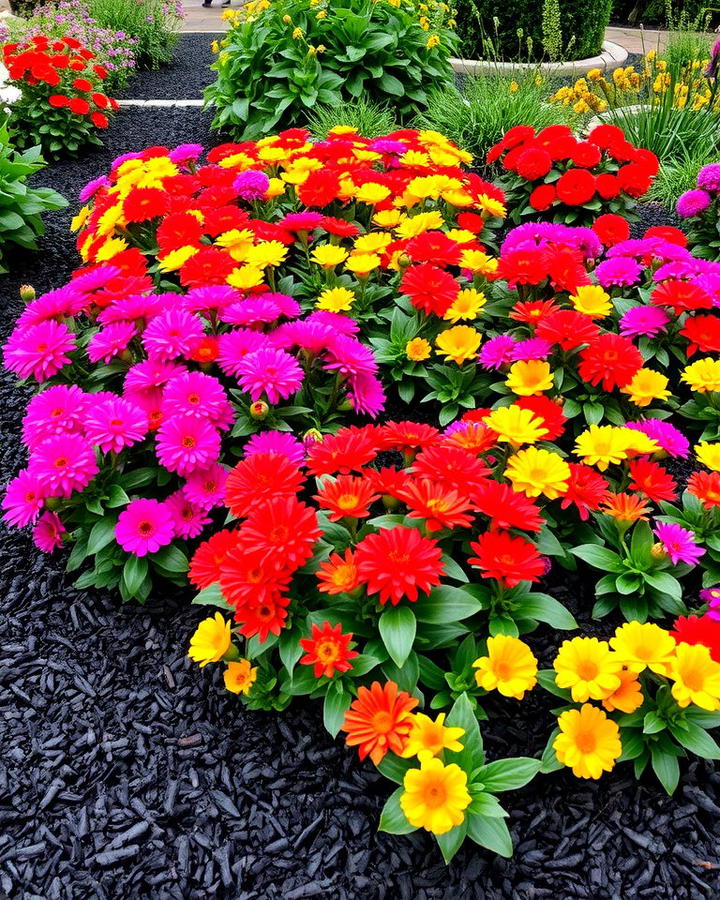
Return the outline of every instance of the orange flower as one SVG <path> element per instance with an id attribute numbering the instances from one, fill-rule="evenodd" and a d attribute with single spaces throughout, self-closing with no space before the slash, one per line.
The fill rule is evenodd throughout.
<path id="1" fill-rule="evenodd" d="M 370 516 L 369 505 L 379 498 L 372 485 L 366 478 L 349 475 L 339 475 L 334 481 L 326 480 L 315 497 L 321 508 L 329 510 L 329 520 L 336 522 L 347 516 L 354 518 L 360 518 Z"/>
<path id="2" fill-rule="evenodd" d="M 411 712 L 419 702 L 404 691 L 398 691 L 398 685 L 390 680 L 383 686 L 377 681 L 372 683 L 370 689 L 361 686 L 358 690 L 358 696 L 345 715 L 342 730 L 347 732 L 346 746 L 358 746 L 360 759 L 364 760 L 368 755 L 377 766 L 389 750 L 397 755 L 402 753 L 412 726 Z"/>
<path id="3" fill-rule="evenodd" d="M 706 509 L 720 506 L 720 472 L 707 472 L 697 471 L 692 474 L 688 480 L 687 489 L 690 494 L 700 499 Z"/>
<path id="4" fill-rule="evenodd" d="M 639 520 L 647 521 L 646 513 L 651 512 L 651 507 L 647 505 L 643 497 L 625 492 L 609 493 L 607 498 L 601 505 L 602 511 L 619 521 L 631 523 Z"/>
<path id="5" fill-rule="evenodd" d="M 556 309 L 554 300 L 540 300 L 538 301 L 521 301 L 515 304 L 509 313 L 509 317 L 514 320 L 529 324 L 536 324 L 543 318 Z"/>
<path id="6" fill-rule="evenodd" d="M 340 623 L 333 627 L 326 620 L 321 628 L 316 625 L 312 625 L 311 632 L 311 638 L 304 638 L 299 641 L 300 645 L 307 654 L 300 659 L 302 665 L 314 665 L 314 674 L 317 679 L 323 674 L 329 678 L 333 677 L 335 672 L 346 672 L 353 668 L 349 660 L 358 656 L 358 652 L 347 648 L 353 637 L 352 633 L 342 634 L 342 627 Z"/>
<path id="7" fill-rule="evenodd" d="M 316 574 L 319 581 L 319 590 L 332 595 L 351 592 L 359 585 L 358 570 L 354 560 L 352 551 L 349 547 L 345 552 L 344 558 L 337 553 L 331 554 L 328 560 L 321 564 Z"/>
<path id="8" fill-rule="evenodd" d="M 408 517 L 415 519 L 424 519 L 427 531 L 432 532 L 448 527 L 468 526 L 472 522 L 474 506 L 469 499 L 456 491 L 436 484 L 430 479 L 422 478 L 409 482 L 399 495 L 409 508 Z"/>
<path id="9" fill-rule="evenodd" d="M 602 700 L 603 707 L 610 712 L 617 710 L 629 714 L 641 707 L 644 701 L 644 696 L 636 674 L 630 671 L 626 666 L 618 673 L 621 681 L 620 686 L 611 694 Z"/>

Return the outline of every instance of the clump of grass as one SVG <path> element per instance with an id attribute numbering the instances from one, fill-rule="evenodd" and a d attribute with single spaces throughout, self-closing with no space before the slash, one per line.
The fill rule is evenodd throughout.
<path id="1" fill-rule="evenodd" d="M 674 160 L 669 161 L 662 165 L 648 193 L 644 199 L 661 203 L 668 208 L 674 210 L 678 198 L 682 193 L 695 187 L 698 173 L 703 166 L 712 161 L 714 157 L 705 157 L 699 158 L 691 157 L 686 159 Z"/>
<path id="2" fill-rule="evenodd" d="M 656 105 L 644 105 L 633 107 L 617 107 L 604 116 L 605 120 L 613 123 L 624 129 L 627 140 L 635 145 L 652 151 L 663 163 L 692 159 L 705 159 L 714 154 L 720 141 L 720 119 L 714 111 L 706 109 L 693 109 L 691 105 L 676 109 L 669 102 Z"/>
<path id="3" fill-rule="evenodd" d="M 361 98 L 356 101 L 333 106 L 323 105 L 316 107 L 309 117 L 308 128 L 313 136 L 320 139 L 325 138 L 330 130 L 334 127 L 342 125 L 355 127 L 359 133 L 367 137 L 376 137 L 392 131 L 397 127 L 392 111 L 389 107 L 377 105 Z"/>

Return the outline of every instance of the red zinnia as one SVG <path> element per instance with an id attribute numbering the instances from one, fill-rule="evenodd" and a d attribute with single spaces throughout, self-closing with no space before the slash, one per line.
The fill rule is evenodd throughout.
<path id="1" fill-rule="evenodd" d="M 257 636 L 259 643 L 264 643 L 267 639 L 269 634 L 279 635 L 285 624 L 287 617 L 287 607 L 289 603 L 289 598 L 278 595 L 271 599 L 267 599 L 252 607 L 248 607 L 242 610 L 241 616 L 236 615 L 236 620 L 241 622 L 240 633 L 247 638 Z"/>
<path id="2" fill-rule="evenodd" d="M 331 553 L 328 559 L 319 566 L 316 576 L 320 583 L 318 587 L 320 591 L 333 595 L 353 592 L 359 585 L 358 573 L 352 550 L 348 547 L 343 558 L 337 553 Z"/>
<path id="3" fill-rule="evenodd" d="M 359 655 L 357 651 L 349 649 L 349 644 L 353 637 L 353 633 L 342 634 L 342 625 L 338 623 L 334 628 L 326 620 L 321 628 L 317 625 L 313 624 L 311 628 L 311 638 L 303 638 L 299 640 L 299 644 L 306 653 L 299 661 L 302 665 L 313 665 L 315 678 L 319 678 L 323 675 L 331 679 L 336 672 L 345 673 L 353 667 L 349 660 Z"/>
<path id="4" fill-rule="evenodd" d="M 556 191 L 554 185 L 547 185 L 543 184 L 538 186 L 532 191 L 528 200 L 530 206 L 537 211 L 546 211 L 556 201 Z"/>
<path id="5" fill-rule="evenodd" d="M 236 268 L 236 263 L 229 254 L 215 247 L 204 247 L 187 260 L 180 269 L 180 281 L 185 287 L 204 286 L 211 284 L 225 284 L 229 275 Z"/>
<path id="6" fill-rule="evenodd" d="M 689 343 L 687 350 L 687 357 L 694 355 L 699 350 L 704 353 L 720 353 L 720 318 L 712 315 L 696 315 L 688 318 L 679 333 L 688 339 Z"/>
<path id="7" fill-rule="evenodd" d="M 71 98 L 68 104 L 69 109 L 76 115 L 85 115 L 90 111 L 90 107 L 87 101 L 81 98 Z"/>
<path id="8" fill-rule="evenodd" d="M 530 409 L 538 418 L 542 419 L 546 433 L 542 435 L 544 440 L 553 441 L 562 435 L 567 418 L 564 416 L 562 403 L 557 403 L 544 395 L 521 397 L 514 401 L 514 405 L 524 409 Z"/>
<path id="9" fill-rule="evenodd" d="M 335 435 L 325 434 L 322 440 L 311 444 L 308 453 L 307 466 L 310 474 L 317 476 L 329 474 L 347 474 L 352 471 L 359 471 L 376 456 L 378 449 L 376 430 L 374 426 L 357 427 L 353 426 L 340 429 Z"/>
<path id="10" fill-rule="evenodd" d="M 189 579 L 199 590 L 207 587 L 220 579 L 220 568 L 228 553 L 237 544 L 237 532 L 231 531 L 220 531 L 199 545 L 191 560 L 188 575 Z"/>
<path id="11" fill-rule="evenodd" d="M 516 303 L 508 315 L 511 319 L 531 325 L 537 324 L 545 317 L 557 310 L 553 299 L 548 300 L 528 301 L 521 301 Z"/>
<path id="12" fill-rule="evenodd" d="M 472 523 L 474 507 L 470 500 L 456 491 L 441 486 L 428 479 L 409 480 L 400 497 L 408 507 L 408 518 L 424 519 L 427 532 L 433 532 L 443 528 L 466 527 Z"/>
<path id="13" fill-rule="evenodd" d="M 667 280 L 654 289 L 650 298 L 652 305 L 671 307 L 677 316 L 686 311 L 712 308 L 713 304 L 712 298 L 703 288 L 696 284 L 677 280 Z"/>
<path id="14" fill-rule="evenodd" d="M 48 99 L 49 104 L 56 108 L 62 108 L 68 106 L 69 101 L 67 96 L 63 95 L 50 95 Z"/>
<path id="15" fill-rule="evenodd" d="M 432 313 L 438 316 L 443 316 L 457 297 L 459 290 L 459 286 L 452 275 L 440 268 L 429 263 L 410 266 L 404 273 L 400 283 L 399 290 L 410 298 L 412 305 L 428 314 Z"/>
<path id="16" fill-rule="evenodd" d="M 384 528 L 367 536 L 355 547 L 355 560 L 358 570 L 359 580 L 365 584 L 368 594 L 379 594 L 379 601 L 383 605 L 390 601 L 394 607 L 404 598 L 416 603 L 420 591 L 427 593 L 440 582 L 444 569 L 441 549 L 434 540 L 424 537 L 417 528 L 398 527 Z"/>
<path id="17" fill-rule="evenodd" d="M 628 239 L 630 235 L 630 227 L 628 221 L 622 216 L 609 213 L 598 217 L 591 227 L 604 246 L 609 247 Z"/>
<path id="18" fill-rule="evenodd" d="M 255 507 L 241 529 L 242 542 L 237 548 L 249 555 L 256 554 L 263 564 L 267 563 L 282 571 L 294 571 L 299 568 L 312 556 L 315 544 L 322 534 L 317 521 L 317 513 L 314 509 L 299 501 L 293 496 L 284 495 L 271 498 Z"/>
<path id="19" fill-rule="evenodd" d="M 629 338 L 609 333 L 605 333 L 592 340 L 587 347 L 580 351 L 579 374 L 583 380 L 594 386 L 602 383 L 603 390 L 610 391 L 615 387 L 627 385 L 642 366 L 643 362 L 641 354 Z"/>
<path id="20" fill-rule="evenodd" d="M 278 496 L 296 496 L 305 480 L 297 465 L 284 455 L 269 451 L 256 453 L 240 461 L 228 475 L 225 488 L 225 501 L 232 514 L 239 517 L 244 517 L 250 514 L 257 503 Z"/>
<path id="21" fill-rule="evenodd" d="M 473 497 L 480 512 L 491 519 L 491 529 L 502 529 L 517 528 L 523 530 L 538 532 L 542 528 L 543 520 L 536 505 L 523 494 L 515 491 L 510 486 L 489 479 Z"/>
<path id="22" fill-rule="evenodd" d="M 83 92 L 89 92 L 93 89 L 93 84 L 87 79 L 78 77 L 73 80 L 72 85 L 74 89 Z"/>
<path id="23" fill-rule="evenodd" d="M 675 227 L 658 225 L 659 226 L 652 226 L 645 231 L 644 238 L 658 238 L 663 241 L 683 247 L 687 247 L 687 237 L 681 230 Z"/>
<path id="24" fill-rule="evenodd" d="M 363 518 L 370 515 L 369 506 L 380 497 L 370 481 L 364 478 L 351 475 L 339 475 L 334 481 L 326 480 L 314 498 L 318 501 L 320 507 L 329 511 L 329 520 L 335 522 L 340 521 L 345 515 L 354 518 Z"/>
<path id="25" fill-rule="evenodd" d="M 97 112 L 93 112 L 90 117 L 91 121 L 97 128 L 104 129 L 109 126 L 109 119 L 103 113 Z"/>
<path id="26" fill-rule="evenodd" d="M 472 497 L 481 487 L 490 471 L 482 459 L 459 447 L 447 444 L 438 446 L 425 448 L 414 460 L 412 469 L 415 476 L 429 479 L 442 488 L 456 491 L 462 496 Z"/>
<path id="27" fill-rule="evenodd" d="M 404 421 L 402 422 L 390 422 L 383 426 L 379 432 L 380 441 L 383 449 L 395 449 L 403 451 L 407 448 L 414 449 L 437 445 L 440 441 L 440 434 L 437 428 L 427 424 Z"/>
<path id="28" fill-rule="evenodd" d="M 658 463 L 650 460 L 636 459 L 629 462 L 629 471 L 631 480 L 628 486 L 630 490 L 640 491 L 653 502 L 658 503 L 663 500 L 673 502 L 676 498 L 677 484 L 671 475 Z"/>
<path id="29" fill-rule="evenodd" d="M 557 198 L 568 205 L 579 206 L 591 200 L 595 194 L 596 188 L 595 177 L 585 169 L 570 169 L 564 173 L 556 183 Z"/>
<path id="30" fill-rule="evenodd" d="M 409 240 L 406 245 L 406 253 L 415 263 L 436 262 L 446 265 L 457 265 L 460 259 L 460 245 L 448 238 L 443 232 L 434 230 L 425 232 Z"/>
<path id="31" fill-rule="evenodd" d="M 123 205 L 124 218 L 129 222 L 142 222 L 163 216 L 168 211 L 168 201 L 166 192 L 158 188 L 135 188 L 125 199 Z"/>
<path id="32" fill-rule="evenodd" d="M 561 508 L 566 509 L 572 504 L 576 507 L 582 521 L 587 521 L 590 512 L 598 510 L 608 496 L 609 484 L 602 476 L 589 466 L 571 462 L 569 465 L 571 474 L 567 486 L 567 490 L 561 500 Z"/>
<path id="33" fill-rule="evenodd" d="M 528 181 L 534 181 L 542 178 L 550 172 L 553 162 L 552 158 L 548 152 L 542 148 L 530 146 L 523 150 L 516 159 L 515 170 L 519 176 Z"/>
<path id="34" fill-rule="evenodd" d="M 619 195 L 621 191 L 621 187 L 617 178 L 613 175 L 609 173 L 602 173 L 596 177 L 596 189 L 600 197 L 606 200 L 613 199 Z"/>
<path id="35" fill-rule="evenodd" d="M 513 587 L 523 581 L 536 582 L 545 571 L 545 563 L 533 544 L 521 537 L 513 537 L 504 531 L 488 531 L 475 542 L 470 543 L 471 550 L 477 555 L 468 559 L 468 563 L 480 569 L 482 578 L 493 578 L 507 587 Z"/>
<path id="36" fill-rule="evenodd" d="M 340 188 L 340 180 L 336 172 L 331 169 L 325 168 L 310 172 L 305 182 L 297 187 L 297 196 L 306 207 L 321 207 L 329 205 L 337 198 Z"/>
<path id="37" fill-rule="evenodd" d="M 693 615 L 685 617 L 681 616 L 675 620 L 674 629 L 670 633 L 677 643 L 685 643 L 693 645 L 701 644 L 707 647 L 710 651 L 711 656 L 715 662 L 720 662 L 720 622 L 712 619 L 706 615 L 699 616 Z"/>
<path id="38" fill-rule="evenodd" d="M 575 310 L 567 309 L 559 309 L 551 312 L 539 321 L 535 332 L 536 336 L 558 345 L 564 350 L 571 350 L 582 344 L 588 344 L 599 335 L 599 326 L 586 315 Z"/>
<path id="39" fill-rule="evenodd" d="M 388 682 L 383 686 L 376 680 L 369 689 L 360 685 L 357 698 L 351 705 L 346 715 L 341 729 L 347 733 L 346 746 L 358 746 L 360 759 L 363 760 L 369 755 L 374 765 L 378 765 L 389 750 L 399 756 L 404 749 L 411 726 L 411 712 L 420 701 L 403 691 L 399 691 L 396 683 Z"/>

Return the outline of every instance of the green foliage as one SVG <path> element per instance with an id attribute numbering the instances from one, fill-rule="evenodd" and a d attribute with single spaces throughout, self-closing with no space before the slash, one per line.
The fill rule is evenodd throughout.
<path id="1" fill-rule="evenodd" d="M 394 112 L 391 106 L 381 106 L 367 101 L 363 96 L 356 100 L 345 102 L 337 106 L 324 105 L 316 107 L 308 117 L 308 127 L 314 137 L 324 139 L 330 130 L 338 126 L 350 126 L 354 128 L 361 134 L 368 137 L 377 137 L 391 132 L 396 126 Z"/>
<path id="2" fill-rule="evenodd" d="M 664 162 L 661 166 L 657 176 L 646 196 L 647 200 L 660 202 L 667 207 L 674 210 L 678 197 L 684 192 L 694 188 L 699 170 L 707 163 L 712 161 L 712 157 L 701 155 L 697 157 L 693 156 L 676 160 L 671 159 Z"/>
<path id="3" fill-rule="evenodd" d="M 88 0 L 90 13 L 102 26 L 118 31 L 124 32 L 137 40 L 135 51 L 139 65 L 154 69 L 171 62 L 183 15 L 181 6 L 177 6 L 173 0 Z"/>
<path id="4" fill-rule="evenodd" d="M 28 178 L 45 166 L 38 147 L 33 147 L 22 153 L 17 152 L 10 143 L 6 126 L 1 126 L 0 131 L 0 274 L 8 271 L 2 256 L 10 244 L 27 249 L 37 249 L 36 238 L 44 233 L 42 213 L 63 208 L 68 202 L 51 188 L 33 188 L 28 185 Z"/>
<path id="5" fill-rule="evenodd" d="M 707 109 L 694 110 L 690 104 L 678 109 L 672 105 L 672 88 L 666 94 L 666 101 L 652 106 L 644 104 L 630 107 L 620 107 L 608 111 L 603 120 L 617 125 L 624 130 L 627 140 L 636 146 L 651 150 L 663 164 L 670 160 L 709 159 L 716 150 L 720 141 L 720 124 L 717 114 Z"/>
<path id="6" fill-rule="evenodd" d="M 569 124 L 575 120 L 571 108 L 547 104 L 548 87 L 546 83 L 536 83 L 536 74 L 519 71 L 510 73 L 492 72 L 469 78 L 464 82 L 462 94 L 455 86 L 433 91 L 430 97 L 428 110 L 419 117 L 418 125 L 438 130 L 459 146 L 473 154 L 477 163 L 481 163 L 489 149 L 513 126 L 523 124 L 532 125 L 538 130 L 553 124 Z"/>
<path id="7" fill-rule="evenodd" d="M 453 73 L 448 60 L 454 48 L 454 33 L 440 22 L 425 29 L 420 25 L 418 12 L 412 4 L 346 0 L 334 0 L 309 6 L 307 0 L 279 0 L 268 7 L 238 13 L 213 67 L 218 74 L 215 82 L 205 90 L 206 101 L 216 109 L 212 127 L 228 131 L 236 139 L 254 139 L 279 127 L 303 125 L 317 106 L 334 106 L 360 99 L 382 106 L 391 104 L 399 122 L 405 122 L 425 108 L 430 87 L 451 84 Z"/>

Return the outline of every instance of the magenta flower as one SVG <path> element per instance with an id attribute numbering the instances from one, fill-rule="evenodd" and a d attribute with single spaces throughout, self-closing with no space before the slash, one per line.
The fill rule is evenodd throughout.
<path id="1" fill-rule="evenodd" d="M 691 565 L 695 565 L 699 559 L 705 552 L 704 548 L 699 547 L 695 542 L 694 532 L 683 528 L 676 523 L 658 523 L 654 529 L 654 533 L 670 558 L 674 566 L 681 562 Z"/>
<path id="2" fill-rule="evenodd" d="M 203 509 L 210 509 L 223 505 L 225 485 L 227 478 L 227 470 L 222 464 L 216 463 L 206 469 L 196 470 L 189 475 L 184 486 L 184 493 L 192 504 Z"/>
<path id="3" fill-rule="evenodd" d="M 701 600 L 709 606 L 706 613 L 707 617 L 716 621 L 720 621 L 720 586 L 714 586 L 701 590 L 699 595 Z"/>
<path id="4" fill-rule="evenodd" d="M 6 368 L 12 371 L 22 379 L 32 376 L 39 382 L 46 381 L 71 362 L 68 354 L 76 348 L 75 339 L 65 324 L 50 320 L 22 329 L 15 329 L 5 345 L 4 354 Z"/>
<path id="5" fill-rule="evenodd" d="M 386 397 L 380 381 L 372 374 L 361 373 L 350 377 L 349 383 L 349 399 L 356 412 L 363 413 L 375 418 L 384 408 Z"/>
<path id="6" fill-rule="evenodd" d="M 481 348 L 479 358 L 480 364 L 485 368 L 499 370 L 505 365 L 509 365 L 514 360 L 514 349 L 517 342 L 511 335 L 500 335 L 487 341 Z"/>
<path id="7" fill-rule="evenodd" d="M 59 319 L 75 315 L 85 308 L 86 300 L 75 288 L 74 282 L 61 288 L 46 293 L 37 297 L 27 305 L 17 320 L 15 330 L 21 330 L 32 325 L 36 325 L 51 319 Z"/>
<path id="8" fill-rule="evenodd" d="M 335 337 L 336 333 L 332 327 L 320 321 L 308 319 L 301 321 L 294 321 L 285 323 L 273 331 L 269 337 L 273 346 L 283 349 L 287 349 L 298 346 L 314 354 L 322 352 Z"/>
<path id="9" fill-rule="evenodd" d="M 688 441 L 682 433 L 674 426 L 667 422 L 657 419 L 651 419 L 640 422 L 627 422 L 625 427 L 641 431 L 658 443 L 662 450 L 670 456 L 676 458 L 685 458 L 689 455 L 690 446 Z"/>
<path id="10" fill-rule="evenodd" d="M 710 163 L 702 168 L 699 172 L 697 178 L 697 186 L 707 191 L 714 192 L 720 191 L 720 163 Z"/>
<path id="11" fill-rule="evenodd" d="M 185 296 L 180 299 L 184 308 L 193 312 L 204 312 L 223 309 L 239 300 L 239 292 L 228 285 L 211 284 L 198 287 L 191 289 Z"/>
<path id="12" fill-rule="evenodd" d="M 550 342 L 541 338 L 530 338 L 517 342 L 512 349 L 512 361 L 544 360 L 548 357 L 553 347 Z"/>
<path id="13" fill-rule="evenodd" d="M 165 468 L 182 476 L 186 476 L 198 469 L 205 469 L 217 462 L 220 450 L 220 437 L 217 431 L 207 420 L 187 415 L 164 419 L 157 432 L 156 451 L 159 461 Z"/>
<path id="14" fill-rule="evenodd" d="M 203 152 L 203 145 L 195 143 L 187 143 L 180 145 L 171 151 L 168 155 L 170 160 L 177 165 L 185 165 L 190 162 L 196 162 Z"/>
<path id="15" fill-rule="evenodd" d="M 29 463 L 29 469 L 44 485 L 48 495 L 68 497 L 76 490 L 83 490 L 98 473 L 98 465 L 92 445 L 85 437 L 76 433 L 65 433 L 52 436 L 41 443 L 32 453 Z"/>
<path id="16" fill-rule="evenodd" d="M 172 378 L 186 370 L 181 364 L 154 360 L 146 360 L 131 367 L 126 374 L 124 385 L 126 390 L 139 391 L 163 386 Z"/>
<path id="17" fill-rule="evenodd" d="M 86 396 L 78 386 L 57 385 L 44 390 L 30 400 L 23 421 L 23 441 L 32 450 L 49 437 L 56 434 L 79 430 L 86 404 Z"/>
<path id="18" fill-rule="evenodd" d="M 225 374 L 236 377 L 239 373 L 241 364 L 247 355 L 255 352 L 269 344 L 268 337 L 260 332 L 244 329 L 238 329 L 232 332 L 220 335 L 218 344 L 219 348 L 218 364 Z"/>
<path id="19" fill-rule="evenodd" d="M 62 546 L 63 540 L 62 536 L 66 531 L 59 517 L 53 512 L 47 511 L 41 515 L 33 529 L 33 540 L 35 544 L 42 552 L 49 553 L 53 552 L 53 550 Z"/>
<path id="20" fill-rule="evenodd" d="M 163 389 L 162 414 L 167 418 L 176 415 L 187 415 L 208 419 L 212 424 L 233 419 L 233 414 L 225 390 L 217 378 L 202 372 L 185 371 L 170 379 Z"/>
<path id="21" fill-rule="evenodd" d="M 704 189 L 696 188 L 685 192 L 677 199 L 676 210 L 677 214 L 682 218 L 692 218 L 699 215 L 709 208 L 712 201 L 711 196 Z"/>
<path id="22" fill-rule="evenodd" d="M 619 257 L 611 259 L 607 259 L 599 264 L 594 271 L 598 281 L 603 287 L 628 286 L 639 282 L 642 275 L 642 268 L 635 260 L 625 257 Z"/>
<path id="23" fill-rule="evenodd" d="M 115 357 L 126 351 L 130 342 L 137 334 L 137 327 L 132 322 L 116 322 L 107 326 L 93 336 L 88 345 L 87 352 L 89 360 L 94 363 L 101 362 L 107 364 Z"/>
<path id="24" fill-rule="evenodd" d="M 271 430 L 254 434 L 245 445 L 244 450 L 245 457 L 262 452 L 272 452 L 286 456 L 294 463 L 299 465 L 303 463 L 305 458 L 305 447 L 295 436 L 288 432 Z"/>
<path id="25" fill-rule="evenodd" d="M 179 356 L 187 356 L 191 354 L 194 344 L 204 337 L 204 329 L 202 321 L 195 315 L 182 308 L 167 309 L 151 321 L 143 333 L 142 340 L 149 358 L 155 360 L 171 360 Z"/>
<path id="26" fill-rule="evenodd" d="M 186 539 L 197 537 L 211 520 L 207 515 L 206 509 L 193 503 L 187 495 L 185 489 L 181 488 L 166 499 L 165 505 L 172 515 L 174 528 L 176 536 Z"/>
<path id="27" fill-rule="evenodd" d="M 130 322 L 146 324 L 163 311 L 165 305 L 158 295 L 130 294 L 113 300 L 112 304 L 101 310 L 98 316 L 98 322 L 106 326 L 115 322 Z M 178 296 L 174 294 L 176 303 L 178 303 Z"/>
<path id="28" fill-rule="evenodd" d="M 80 192 L 78 196 L 79 203 L 86 204 L 100 189 L 111 186 L 111 183 L 107 176 L 101 176 L 89 182 Z"/>
<path id="29" fill-rule="evenodd" d="M 126 399 L 114 396 L 97 403 L 88 405 L 84 423 L 84 435 L 93 445 L 97 445 L 103 453 L 113 452 L 118 453 L 125 448 L 143 440 L 148 430 L 148 417 L 143 408 Z"/>
<path id="30" fill-rule="evenodd" d="M 321 225 L 325 217 L 319 213 L 308 211 L 307 212 L 293 213 L 286 214 L 278 223 L 279 226 L 286 230 L 294 232 L 304 232 L 311 231 Z"/>
<path id="31" fill-rule="evenodd" d="M 303 371 L 295 358 L 290 354 L 282 350 L 271 348 L 264 348 L 249 354 L 239 361 L 236 367 L 239 383 L 243 390 L 249 393 L 252 401 L 259 400 L 265 393 L 269 403 L 274 404 L 281 399 L 286 399 L 299 390 L 303 381 Z"/>
<path id="32" fill-rule="evenodd" d="M 347 377 L 353 375 L 374 375 L 377 371 L 378 366 L 372 349 L 363 344 L 355 338 L 340 334 L 335 336 L 327 349 L 323 366 L 326 370 L 338 372 Z"/>
<path id="33" fill-rule="evenodd" d="M 619 322 L 619 330 L 621 335 L 630 337 L 643 336 L 653 337 L 665 330 L 670 321 L 669 316 L 661 308 L 654 306 L 638 306 L 627 310 L 622 316 Z"/>
<path id="34" fill-rule="evenodd" d="M 249 201 L 263 198 L 267 192 L 270 183 L 268 177 L 264 172 L 256 170 L 247 170 L 238 174 L 233 183 L 233 188 L 242 199 Z"/>
<path id="35" fill-rule="evenodd" d="M 115 530 L 115 537 L 122 549 L 139 557 L 156 552 L 162 547 L 170 544 L 175 536 L 174 518 L 170 510 L 162 503 L 154 499 L 135 499 L 120 513 Z"/>
<path id="36" fill-rule="evenodd" d="M 271 299 L 267 299 L 267 295 L 247 297 L 249 298 L 236 302 L 222 310 L 219 318 L 225 323 L 243 326 L 250 326 L 259 324 L 275 322 L 282 314 L 279 305 Z"/>
<path id="37" fill-rule="evenodd" d="M 342 334 L 347 335 L 357 334 L 360 329 L 358 324 L 349 316 L 340 313 L 332 312 L 325 310 L 316 310 L 309 315 L 305 321 L 307 323 L 319 324 L 319 325 L 330 328 Z"/>
<path id="38" fill-rule="evenodd" d="M 1 506 L 5 511 L 3 517 L 11 526 L 22 527 L 35 520 L 39 514 L 44 504 L 44 499 L 48 496 L 47 486 L 38 475 L 25 468 L 7 485 Z"/>

